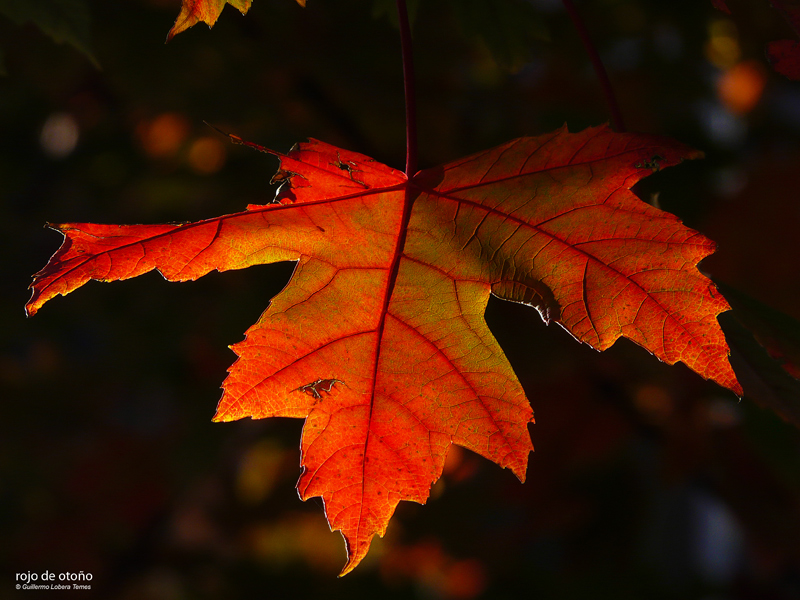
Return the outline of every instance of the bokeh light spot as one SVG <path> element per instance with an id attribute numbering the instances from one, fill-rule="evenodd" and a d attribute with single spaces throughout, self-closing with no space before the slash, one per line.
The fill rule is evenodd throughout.
<path id="1" fill-rule="evenodd" d="M 242 458 L 236 483 L 237 495 L 241 502 L 252 505 L 260 503 L 270 495 L 279 476 L 281 465 L 285 454 L 282 449 L 269 441 L 261 441 L 249 449 Z"/>
<path id="2" fill-rule="evenodd" d="M 54 113 L 47 118 L 42 128 L 40 139 L 41 146 L 46 155 L 55 159 L 63 159 L 74 151 L 77 145 L 79 137 L 79 128 L 75 119 L 72 115 L 65 113 Z"/>
<path id="3" fill-rule="evenodd" d="M 445 597 L 452 598 L 455 600 L 470 600 L 477 597 L 485 590 L 487 583 L 487 579 L 485 569 L 481 563 L 474 559 L 460 560 L 446 569 Z"/>
<path id="4" fill-rule="evenodd" d="M 735 65 L 741 58 L 741 51 L 739 40 L 738 31 L 733 21 L 729 19 L 716 19 L 709 24 L 709 38 L 705 48 L 705 55 L 708 61 L 713 65 L 721 69 L 728 69 Z"/>
<path id="5" fill-rule="evenodd" d="M 636 407 L 645 418 L 654 423 L 661 424 L 667 421 L 671 416 L 674 410 L 674 404 L 672 399 L 666 390 L 660 387 L 652 385 L 645 385 L 636 390 L 634 397 L 634 403 Z"/>
<path id="6" fill-rule="evenodd" d="M 717 83 L 717 91 L 719 99 L 730 112 L 739 115 L 747 114 L 757 105 L 763 93 L 766 82 L 766 75 L 762 66 L 757 61 L 746 61 L 737 64 L 723 73 Z"/>
<path id="7" fill-rule="evenodd" d="M 189 124 L 187 119 L 182 115 L 175 113 L 164 113 L 151 120 L 147 120 L 140 122 L 135 132 L 143 149 L 151 158 L 169 158 L 176 154 L 186 139 L 189 133 Z"/>
<path id="8" fill-rule="evenodd" d="M 226 158 L 226 150 L 224 145 L 218 138 L 210 137 L 203 137 L 194 141 L 189 149 L 188 160 L 189 166 L 196 172 L 200 174 L 212 174 L 218 172 L 224 165 Z"/>

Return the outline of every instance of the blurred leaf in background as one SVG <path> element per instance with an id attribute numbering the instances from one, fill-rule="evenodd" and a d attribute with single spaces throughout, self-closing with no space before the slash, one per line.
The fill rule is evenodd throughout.
<path id="1" fill-rule="evenodd" d="M 483 43 L 500 66 L 511 71 L 518 71 L 533 58 L 534 43 L 548 40 L 548 34 L 542 18 L 532 3 L 524 0 L 455 0 L 451 2 L 452 9 L 462 29 L 467 36 L 477 37 Z"/>
<path id="2" fill-rule="evenodd" d="M 0 0 L 0 13 L 20 26 L 31 23 L 56 42 L 69 44 L 84 54 L 94 65 L 100 67 L 93 53 L 92 48 L 90 28 L 91 23 L 89 7 L 86 0 Z"/>

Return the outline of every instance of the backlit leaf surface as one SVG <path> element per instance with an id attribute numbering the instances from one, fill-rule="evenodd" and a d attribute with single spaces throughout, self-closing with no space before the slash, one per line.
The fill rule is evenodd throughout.
<path id="1" fill-rule="evenodd" d="M 0 0 L 0 14 L 9 18 L 20 26 L 30 22 L 57 43 L 67 43 L 83 53 L 98 67 L 98 62 L 93 54 L 91 38 L 91 23 L 89 7 L 86 0 Z"/>
<path id="2" fill-rule="evenodd" d="M 54 295 L 66 294 L 91 279 L 106 281 L 127 279 L 157 268 L 170 281 L 193 280 L 207 273 L 281 261 L 298 261 L 291 281 L 233 349 L 239 357 L 229 371 L 215 421 L 276 416 L 304 418 L 301 476 L 297 487 L 303 499 L 321 495 L 331 528 L 342 531 L 348 547 L 347 573 L 363 558 L 375 533 L 382 535 L 399 500 L 425 501 L 442 468 L 450 444 L 456 443 L 508 468 L 524 481 L 531 441 L 527 427 L 534 415 L 514 372 L 483 319 L 489 295 L 536 306 L 546 321 L 557 321 L 576 338 L 602 351 L 623 335 L 670 364 L 681 361 L 706 378 L 741 394 L 716 317 L 730 306 L 695 266 L 715 249 L 712 241 L 682 225 L 677 218 L 636 199 L 629 188 L 651 172 L 699 154 L 667 138 L 611 132 L 606 126 L 572 134 L 563 129 L 540 137 L 522 138 L 407 179 L 405 175 L 367 157 L 313 140 L 284 155 L 276 179 L 285 182 L 274 204 L 248 206 L 244 212 L 187 224 L 129 225 L 66 224 L 54 226 L 66 235 L 62 246 L 35 279 L 27 313 L 33 314 Z"/>
<path id="3" fill-rule="evenodd" d="M 252 0 L 182 0 L 181 11 L 167 37 L 167 41 L 171 40 L 174 36 L 190 28 L 199 22 L 205 22 L 209 27 L 213 27 L 227 3 L 238 9 L 243 15 L 247 13 L 252 4 Z M 305 7 L 307 0 L 296 0 L 300 6 Z"/>
<path id="4" fill-rule="evenodd" d="M 182 0 L 181 11 L 167 37 L 167 41 L 171 40 L 174 36 L 190 28 L 199 22 L 205 22 L 209 27 L 213 27 L 227 3 L 238 9 L 242 14 L 246 14 L 252 5 L 252 0 Z"/>

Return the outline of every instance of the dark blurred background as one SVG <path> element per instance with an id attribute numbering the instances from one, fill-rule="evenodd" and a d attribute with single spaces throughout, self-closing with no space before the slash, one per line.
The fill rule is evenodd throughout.
<path id="1" fill-rule="evenodd" d="M 95 63 L 70 45 L 56 43 L 36 27 L 0 17 L 0 49 L 6 74 L 0 81 L 0 227 L 3 277 L 0 298 L 0 599 L 37 592 L 14 592 L 15 572 L 92 573 L 92 591 L 65 593 L 84 598 L 167 600 L 227 598 L 594 599 L 790 599 L 800 597 L 800 434 L 772 413 L 699 378 L 681 365 L 668 367 L 627 341 L 602 354 L 578 344 L 556 325 L 548 327 L 528 308 L 492 300 L 486 316 L 526 389 L 536 415 L 527 484 L 471 453 L 454 448 L 426 507 L 402 502 L 384 540 L 376 540 L 364 564 L 344 579 L 335 579 L 346 558 L 342 538 L 328 531 L 320 500 L 298 500 L 300 420 L 210 423 L 235 343 L 287 281 L 293 265 L 272 265 L 208 276 L 194 283 L 168 284 L 155 274 L 111 285 L 95 283 L 47 305 L 33 320 L 23 316 L 27 284 L 61 243 L 45 222 L 147 223 L 198 220 L 271 200 L 276 159 L 227 142 L 202 121 L 280 151 L 310 136 L 365 153 L 398 169 L 404 165 L 404 118 L 399 40 L 389 1 L 311 0 L 304 11 L 291 0 L 256 0 L 245 18 L 228 6 L 211 32 L 203 23 L 163 45 L 181 3 L 177 0 L 90 1 L 90 41 Z M 606 63 L 629 130 L 668 135 L 706 151 L 706 158 L 656 174 L 640 184 L 638 192 L 718 242 L 720 251 L 701 265 L 706 273 L 781 311 L 800 318 L 800 205 L 800 85 L 772 72 L 764 59 L 764 43 L 793 34 L 766 0 L 730 1 L 732 17 L 713 9 L 710 0 L 596 0 L 576 2 Z M 580 40 L 558 0 L 423 1 L 414 4 L 421 167 L 431 167 L 523 135 L 543 133 L 567 123 L 573 131 L 608 120 L 608 111 Z"/>

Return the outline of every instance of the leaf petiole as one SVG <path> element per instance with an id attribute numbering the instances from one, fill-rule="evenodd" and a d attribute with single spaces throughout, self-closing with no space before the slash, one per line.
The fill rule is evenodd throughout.
<path id="1" fill-rule="evenodd" d="M 585 25 L 572 0 L 562 0 L 564 6 L 588 54 L 599 81 L 609 109 L 612 127 L 617 133 L 625 132 L 626 130 L 620 109 L 609 78 L 607 72 L 597 51 L 589 35 Z"/>
<path id="2" fill-rule="evenodd" d="M 410 180 L 417 171 L 417 135 L 415 85 L 412 41 L 407 8 L 405 0 L 397 0 L 402 52 L 406 115 L 406 137 L 407 145 L 405 174 Z"/>

